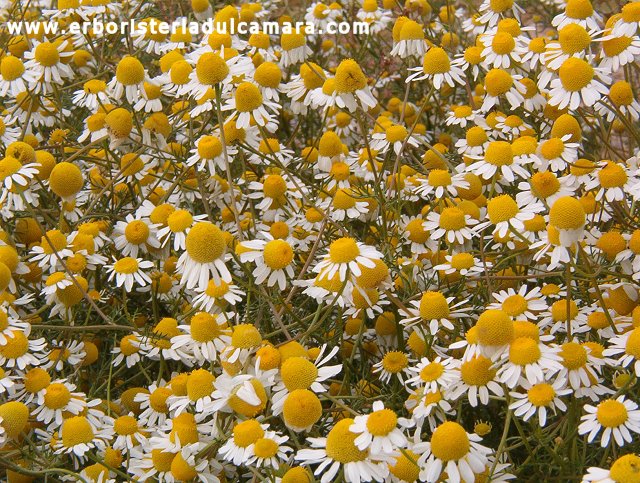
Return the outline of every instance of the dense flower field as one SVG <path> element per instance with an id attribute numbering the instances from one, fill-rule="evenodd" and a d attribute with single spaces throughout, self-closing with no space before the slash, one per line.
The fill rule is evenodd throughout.
<path id="1" fill-rule="evenodd" d="M 430 482 L 539 481 L 640 482 L 640 286 L 640 62 L 640 2 L 619 0 L 483 0 L 346 0 L 341 3 L 232 3 L 156 3 L 145 0 L 1 0 L 0 43 L 0 477 L 10 481 L 111 481 Z M 169 33 L 153 28 L 110 33 L 94 25 L 133 20 L 156 26 L 162 21 L 189 21 Z M 281 32 L 237 31 L 240 22 L 276 22 Z M 318 33 L 338 23 L 368 25 L 368 32 Z M 80 32 L 69 29 L 74 21 L 95 26 Z M 213 21 L 215 32 L 188 28 Z M 9 22 L 21 22 L 22 33 L 9 29 Z"/>

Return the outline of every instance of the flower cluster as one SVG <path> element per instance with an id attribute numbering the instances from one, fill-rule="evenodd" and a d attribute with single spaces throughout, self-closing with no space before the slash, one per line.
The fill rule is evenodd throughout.
<path id="1" fill-rule="evenodd" d="M 207 0 L 175 5 L 144 0 L 1 1 L 0 20 L 22 24 L 24 32 L 0 30 L 0 467 L 8 481 L 133 481 L 407 482 L 545 480 L 624 483 L 640 481 L 640 286 L 640 74 L 640 1 L 546 0 L 519 5 L 512 0 L 459 1 L 437 0 L 359 0 L 286 6 L 275 0 L 212 6 Z M 152 26 L 176 19 L 177 30 L 67 33 L 71 22 L 124 23 L 133 18 Z M 320 35 L 330 22 L 366 22 L 368 35 Z M 239 22 L 277 22 L 282 31 L 239 32 Z M 212 21 L 217 30 L 193 32 L 187 23 Z M 301 19 L 317 28 L 313 33 L 295 23 Z"/>

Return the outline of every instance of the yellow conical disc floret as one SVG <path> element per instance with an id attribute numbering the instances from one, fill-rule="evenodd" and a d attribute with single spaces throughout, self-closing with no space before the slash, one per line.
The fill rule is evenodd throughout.
<path id="1" fill-rule="evenodd" d="M 59 163 L 53 168 L 49 177 L 50 188 L 54 193 L 62 198 L 68 198 L 77 194 L 82 188 L 84 181 L 82 171 L 74 164 L 66 162 Z"/>
<path id="2" fill-rule="evenodd" d="M 29 415 L 30 413 L 28 407 L 21 402 L 15 401 L 10 401 L 0 406 L 0 424 L 9 438 L 16 438 L 27 428 Z"/>
<path id="3" fill-rule="evenodd" d="M 431 438 L 431 450 L 434 456 L 444 462 L 459 460 L 468 454 L 470 449 L 470 443 L 468 435 L 462 426 L 455 422 L 447 421 L 436 428 Z"/>
<path id="4" fill-rule="evenodd" d="M 186 236 L 186 248 L 187 252 L 192 259 L 199 263 L 209 263 L 219 258 L 224 254 L 226 247 L 226 242 L 223 233 L 218 227 L 211 223 L 207 222 L 199 222 L 194 225 Z"/>
<path id="5" fill-rule="evenodd" d="M 347 59 L 342 61 L 336 69 L 335 82 L 336 91 L 340 93 L 352 93 L 367 86 L 367 80 L 359 65 L 352 59 Z"/>
<path id="6" fill-rule="evenodd" d="M 507 313 L 502 310 L 496 309 L 490 309 L 481 314 L 476 324 L 478 341 L 481 344 L 489 346 L 499 346 L 507 344 L 513 339 L 514 332 L 513 323 Z"/>

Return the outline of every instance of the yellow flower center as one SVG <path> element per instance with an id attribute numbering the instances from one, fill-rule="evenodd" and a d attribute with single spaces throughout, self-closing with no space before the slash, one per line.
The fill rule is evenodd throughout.
<path id="1" fill-rule="evenodd" d="M 205 136 L 199 140 L 197 150 L 200 157 L 204 159 L 214 159 L 222 153 L 222 145 L 220 141 L 217 137 L 213 136 Z"/>
<path id="2" fill-rule="evenodd" d="M 504 70 L 493 68 L 485 75 L 485 87 L 486 91 L 490 96 L 495 97 L 504 94 L 510 90 L 514 83 L 512 76 Z"/>
<path id="3" fill-rule="evenodd" d="M 151 457 L 153 465 L 156 470 L 160 472 L 166 472 L 171 470 L 171 464 L 175 457 L 174 453 L 167 452 L 157 449 L 153 449 Z"/>
<path id="4" fill-rule="evenodd" d="M 491 10 L 497 13 L 502 13 L 513 7 L 513 0 L 490 0 L 489 5 Z"/>
<path id="5" fill-rule="evenodd" d="M 447 421 L 436 428 L 431 438 L 431 450 L 434 456 L 444 462 L 455 461 L 460 459 L 469 453 L 470 447 L 470 442 L 467 433 L 461 425 L 455 422 Z"/>
<path id="6" fill-rule="evenodd" d="M 581 227 L 585 224 L 586 216 L 582 203 L 575 198 L 567 196 L 556 200 L 552 206 L 549 213 L 549 220 L 551 225 L 560 230 L 568 230 L 577 229 Z"/>
<path id="7" fill-rule="evenodd" d="M 391 410 L 386 408 L 381 410 L 373 412 L 368 416 L 366 426 L 368 431 L 374 436 L 385 436 L 395 429 L 397 422 L 397 415 Z"/>
<path id="8" fill-rule="evenodd" d="M 86 444 L 92 441 L 94 437 L 94 433 L 90 423 L 89 422 L 86 417 L 81 416 L 77 416 L 66 419 L 63 424 L 61 429 L 62 435 L 62 443 L 66 448 L 70 448 L 80 444 Z"/>
<path id="9" fill-rule="evenodd" d="M 57 164 L 52 170 L 49 177 L 50 189 L 57 195 L 64 198 L 72 196 L 80 191 L 84 182 L 82 172 L 76 165 L 68 162 L 62 162 Z"/>
<path id="10" fill-rule="evenodd" d="M 286 388 L 290 391 L 297 389 L 308 389 L 318 376 L 318 371 L 316 366 L 306 358 L 302 357 L 291 357 L 282 363 L 281 370 L 281 376 Z"/>
<path id="11" fill-rule="evenodd" d="M 350 175 L 350 170 L 348 165 L 343 162 L 339 161 L 332 164 L 331 170 L 331 174 L 334 179 L 339 181 L 343 181 L 348 179 Z M 317 213 L 317 210 L 313 210 Z"/>
<path id="12" fill-rule="evenodd" d="M 636 22 L 640 22 L 640 2 L 634 1 L 636 2 L 630 2 L 623 6 L 621 10 L 622 18 L 624 22 L 630 22 L 628 23 Z"/>
<path id="13" fill-rule="evenodd" d="M 564 27 L 560 30 L 558 39 L 563 53 L 572 55 L 585 50 L 591 44 L 591 37 L 588 33 L 585 28 L 577 24 L 572 23 Z"/>
<path id="14" fill-rule="evenodd" d="M 615 83 L 611 86 L 609 95 L 611 99 L 615 106 L 628 106 L 632 104 L 634 100 L 633 90 L 632 92 L 631 85 L 627 82 L 622 80 Z"/>
<path id="15" fill-rule="evenodd" d="M 459 208 L 455 207 L 448 207 L 443 209 L 440 215 L 439 224 L 440 228 L 447 230 L 459 230 L 466 226 L 466 222 L 465 215 L 464 211 Z"/>
<path id="16" fill-rule="evenodd" d="M 632 330 L 627 340 L 625 347 L 625 353 L 632 356 L 640 361 L 640 326 Z"/>
<path id="17" fill-rule="evenodd" d="M 547 171 L 535 173 L 531 178 L 530 183 L 532 192 L 539 198 L 545 199 L 554 194 L 557 193 L 560 188 L 560 183 L 556 175 L 553 172 Z"/>
<path id="18" fill-rule="evenodd" d="M 427 382 L 431 382 L 435 381 L 440 377 L 441 377 L 444 372 L 444 366 L 437 362 L 432 362 L 423 367 L 420 372 L 420 377 L 423 381 Z"/>
<path id="19" fill-rule="evenodd" d="M 408 223 L 406 227 L 406 231 L 408 235 L 409 240 L 416 243 L 425 243 L 429 238 L 429 232 L 424 229 L 423 220 L 419 218 L 416 218 Z"/>
<path id="20" fill-rule="evenodd" d="M 192 481 L 198 474 L 195 468 L 189 465 L 180 452 L 175 455 L 175 456 L 172 460 L 170 467 L 171 471 L 171 475 L 178 481 Z"/>
<path id="21" fill-rule="evenodd" d="M 540 383 L 533 386 L 527 391 L 527 395 L 528 399 L 534 406 L 539 407 L 543 407 L 548 406 L 554 399 L 556 394 L 553 386 L 547 383 Z"/>
<path id="22" fill-rule="evenodd" d="M 116 71 L 116 79 L 122 84 L 126 86 L 139 84 L 143 82 L 145 75 L 144 67 L 138 59 L 130 56 L 125 56 L 118 64 Z"/>
<path id="23" fill-rule="evenodd" d="M 29 341 L 22 331 L 18 330 L 14 330 L 9 334 L 7 335 L 5 344 L 0 346 L 0 354 L 7 359 L 16 359 L 27 353 L 29 348 Z"/>
<path id="24" fill-rule="evenodd" d="M 622 187 L 628 181 L 628 177 L 625 171 L 621 165 L 617 163 L 609 161 L 598 173 L 598 177 L 601 185 L 604 188 Z"/>
<path id="25" fill-rule="evenodd" d="M 624 424 L 628 418 L 627 410 L 624 404 L 613 399 L 608 399 L 600 403 L 597 408 L 597 419 L 601 425 L 607 428 L 615 428 Z"/>
<path id="26" fill-rule="evenodd" d="M 283 406 L 283 414 L 286 425 L 298 428 L 305 428 L 312 425 L 319 420 L 322 415 L 322 406 L 317 396 L 312 392 L 306 389 L 294 389 L 287 397 Z"/>
<path id="27" fill-rule="evenodd" d="M 183 85 L 189 82 L 189 77 L 193 69 L 190 64 L 184 60 L 180 60 L 175 62 L 172 66 L 170 70 L 170 78 L 171 82 L 177 85 Z"/>
<path id="28" fill-rule="evenodd" d="M 190 325 L 191 337 L 198 342 L 208 342 L 213 340 L 220 336 L 222 332 L 213 315 L 205 312 L 199 312 L 191 318 Z"/>
<path id="29" fill-rule="evenodd" d="M 340 188 L 342 189 L 338 189 L 334 195 L 332 202 L 333 207 L 338 210 L 346 210 L 352 208 L 356 205 L 356 199 L 352 196 L 353 192 L 349 189 L 344 189 Z"/>
<path id="30" fill-rule="evenodd" d="M 339 93 L 351 93 L 364 88 L 367 84 L 367 80 L 359 65 L 352 59 L 346 59 L 341 62 L 337 68 L 335 76 L 336 90 Z"/>
<path id="31" fill-rule="evenodd" d="M 537 362 L 541 358 L 541 353 L 537 341 L 534 340 L 528 337 L 519 337 L 511 343 L 509 354 L 509 358 L 512 363 L 517 365 L 524 366 Z"/>
<path id="32" fill-rule="evenodd" d="M 365 460 L 368 455 L 368 451 L 362 451 L 357 448 L 354 443 L 357 435 L 349 430 L 354 421 L 350 418 L 345 418 L 336 423 L 327 436 L 326 447 L 326 453 L 328 457 L 338 462 L 343 464 Z"/>
<path id="33" fill-rule="evenodd" d="M 214 388 L 213 384 L 215 380 L 215 376 L 210 372 L 205 369 L 197 369 L 190 373 L 187 379 L 187 395 L 191 401 L 196 401 L 211 394 Z"/>
<path id="34" fill-rule="evenodd" d="M 474 260 L 472 255 L 468 253 L 460 253 L 452 256 L 450 264 L 452 268 L 457 269 L 455 270 L 469 269 L 474 266 Z"/>
<path id="35" fill-rule="evenodd" d="M 44 401 L 44 405 L 51 409 L 60 409 L 66 406 L 71 399 L 71 393 L 64 384 L 58 383 L 53 383 L 48 386 L 45 392 Z"/>
<path id="36" fill-rule="evenodd" d="M 280 83 L 282 79 L 282 73 L 279 67 L 275 63 L 269 62 L 264 62 L 257 67 L 254 75 L 254 79 L 261 85 L 267 87 L 276 88 Z"/>
<path id="37" fill-rule="evenodd" d="M 640 479 L 640 457 L 634 454 L 627 454 L 617 459 L 612 465 L 610 469 L 610 477 L 613 481 L 621 483 L 637 483 Z"/>
<path id="38" fill-rule="evenodd" d="M 152 409 L 157 412 L 164 414 L 168 413 L 167 399 L 172 393 L 171 389 L 167 387 L 159 387 L 151 393 L 149 397 L 149 404 Z"/>
<path id="39" fill-rule="evenodd" d="M 508 314 L 502 310 L 491 309 L 485 311 L 480 315 L 476 324 L 478 341 L 481 344 L 489 346 L 501 346 L 509 343 L 513 339 L 514 333 L 514 329 L 513 324 Z"/>
<path id="40" fill-rule="evenodd" d="M 561 350 L 559 354 L 562 359 L 562 363 L 568 370 L 576 370 L 585 366 L 587 362 L 587 352 L 585 348 L 576 342 L 569 342 L 561 345 Z"/>
<path id="41" fill-rule="evenodd" d="M 389 142 L 392 143 L 403 141 L 407 137 L 408 131 L 404 126 L 400 125 L 391 125 L 386 130 L 386 137 Z"/>
<path id="42" fill-rule="evenodd" d="M 261 438 L 256 440 L 254 444 L 254 454 L 259 458 L 270 458 L 276 456 L 278 452 L 279 447 L 277 443 L 271 439 L 265 438 Z"/>
<path id="43" fill-rule="evenodd" d="M 450 313 L 449 305 L 444 295 L 439 292 L 427 291 L 422 295 L 419 308 L 420 315 L 423 320 L 442 319 L 449 317 Z"/>
<path id="44" fill-rule="evenodd" d="M 586 87 L 592 80 L 594 76 L 594 69 L 589 63 L 576 57 L 570 57 L 569 59 L 565 60 L 559 69 L 558 73 L 563 87 L 570 92 L 576 92 Z"/>
<path id="45" fill-rule="evenodd" d="M 256 395 L 259 399 L 260 403 L 253 405 L 246 402 L 236 394 L 244 386 L 241 384 L 232 389 L 232 394 L 229 398 L 228 403 L 231 409 L 242 416 L 249 417 L 255 417 L 263 411 L 266 405 L 267 399 L 267 395 L 263 385 L 258 379 L 254 378 L 250 380 L 250 382 Z"/>
<path id="46" fill-rule="evenodd" d="M 125 274 L 132 274 L 137 272 L 139 268 L 139 265 L 136 259 L 131 257 L 125 257 L 115 262 L 114 267 L 114 271 L 118 273 Z"/>
<path id="47" fill-rule="evenodd" d="M 332 242 L 329 249 L 329 257 L 331 262 L 340 264 L 341 263 L 346 263 L 354 261 L 360 254 L 360 250 L 354 238 L 344 237 Z"/>
<path id="48" fill-rule="evenodd" d="M 262 94 L 257 86 L 249 82 L 243 82 L 237 87 L 235 95 L 236 109 L 240 112 L 251 112 L 261 106 L 263 102 Z"/>
<path id="49" fill-rule="evenodd" d="M 487 211 L 490 221 L 494 224 L 510 220 L 519 213 L 519 209 L 515 200 L 510 195 L 506 194 L 492 198 L 487 204 Z"/>
<path id="50" fill-rule="evenodd" d="M 219 258 L 224 254 L 226 248 L 226 244 L 224 236 L 221 230 L 216 226 L 208 222 L 199 222 L 194 225 L 186 236 L 185 245 L 189 257 L 198 263 L 210 263 Z"/>
<path id="51" fill-rule="evenodd" d="M 50 375 L 43 369 L 39 368 L 33 368 L 26 373 L 24 377 L 24 387 L 27 392 L 34 394 L 38 392 L 48 386 L 49 386 L 51 379 Z"/>
<path id="52" fill-rule="evenodd" d="M 513 37 L 509 32 L 499 31 L 494 36 L 492 43 L 492 48 L 495 53 L 499 55 L 504 55 L 508 54 L 514 50 L 515 46 L 515 41 Z"/>
<path id="53" fill-rule="evenodd" d="M 274 199 L 278 199 L 285 194 L 287 190 L 287 186 L 285 181 L 283 177 L 277 174 L 271 174 L 266 177 L 263 184 L 263 190 L 264 196 L 270 198 Z"/>
<path id="54" fill-rule="evenodd" d="M 487 135 L 485 131 L 482 127 L 478 126 L 474 126 L 467 130 L 466 135 L 466 140 L 468 145 L 472 147 L 480 146 L 484 144 L 488 139 Z"/>
<path id="55" fill-rule="evenodd" d="M 568 0 L 566 6 L 565 10 L 567 17 L 575 19 L 585 19 L 593 14 L 594 10 L 590 0 Z"/>
<path id="56" fill-rule="evenodd" d="M 117 418 L 114 422 L 114 429 L 116 434 L 121 435 L 130 435 L 135 434 L 138 430 L 138 425 L 137 420 L 132 416 L 126 415 Z"/>
<path id="57" fill-rule="evenodd" d="M 428 50 L 423 59 L 423 71 L 425 74 L 432 75 L 440 73 L 446 73 L 450 71 L 450 60 L 448 55 L 444 49 L 440 47 L 433 47 Z"/>
<path id="58" fill-rule="evenodd" d="M 149 237 L 150 233 L 149 226 L 143 221 L 139 220 L 135 220 L 127 224 L 125 228 L 124 234 L 127 241 L 135 245 L 140 245 L 146 242 Z"/>
<path id="59" fill-rule="evenodd" d="M 513 162 L 513 150 L 511 145 L 509 142 L 501 141 L 494 141 L 489 144 L 485 153 L 485 161 L 491 165 L 498 166 L 511 165 Z"/>
<path id="60" fill-rule="evenodd" d="M 406 355 L 402 352 L 398 351 L 393 351 L 385 354 L 382 360 L 382 366 L 387 372 L 395 374 L 400 372 L 405 369 L 408 365 L 408 359 Z"/>
<path id="61" fill-rule="evenodd" d="M 0 74 L 4 80 L 10 82 L 20 77 L 24 73 L 25 69 L 23 62 L 18 58 L 14 56 L 5 56 L 0 63 Z"/>
<path id="62" fill-rule="evenodd" d="M 121 352 L 124 356 L 128 356 L 133 354 L 139 351 L 139 347 L 138 347 L 132 343 L 137 340 L 136 335 L 128 335 L 121 338 L 120 345 Z"/>
<path id="63" fill-rule="evenodd" d="M 50 67 L 56 65 L 60 59 L 60 55 L 57 48 L 55 44 L 48 42 L 44 42 L 35 47 L 35 60 L 40 64 L 46 67 Z"/>
<path id="64" fill-rule="evenodd" d="M 196 64 L 196 75 L 200 83 L 211 86 L 215 85 L 225 79 L 229 72 L 229 68 L 226 63 L 225 60 L 216 53 L 210 52 L 201 55 Z"/>
<path id="65" fill-rule="evenodd" d="M 169 439 L 172 443 L 176 441 L 176 435 L 182 445 L 197 443 L 199 440 L 199 436 L 196 422 L 193 414 L 184 412 L 172 419 L 172 429 L 169 436 Z"/>
<path id="66" fill-rule="evenodd" d="M 281 47 L 286 51 L 292 50 L 303 46 L 307 43 L 305 37 L 302 33 L 293 32 L 295 33 L 283 33 L 281 36 Z"/>
<path id="67" fill-rule="evenodd" d="M 261 345 L 262 337 L 259 331 L 251 324 L 239 324 L 234 327 L 232 335 L 232 345 L 237 348 L 243 349 L 247 349 Z"/>
<path id="68" fill-rule="evenodd" d="M 496 373 L 496 370 L 492 368 L 492 361 L 482 355 L 478 355 L 462 364 L 460 370 L 462 379 L 468 386 L 483 386 L 490 382 L 494 377 Z"/>
<path id="69" fill-rule="evenodd" d="M 229 292 L 229 285 L 221 279 L 220 284 L 216 284 L 214 280 L 210 280 L 205 291 L 208 296 L 215 298 L 221 298 Z"/>
<path id="70" fill-rule="evenodd" d="M 515 294 L 510 296 L 506 298 L 502 304 L 502 309 L 508 314 L 513 317 L 517 316 L 525 312 L 527 308 L 527 301 L 523 296 L 519 294 Z"/>

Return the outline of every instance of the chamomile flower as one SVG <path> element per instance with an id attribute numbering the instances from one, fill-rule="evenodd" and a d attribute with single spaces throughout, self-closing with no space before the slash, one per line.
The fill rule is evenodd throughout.
<path id="1" fill-rule="evenodd" d="M 207 363 L 216 361 L 219 353 L 223 351 L 231 342 L 231 332 L 227 322 L 227 317 L 223 314 L 212 315 L 206 312 L 198 312 L 192 316 L 188 325 L 180 325 L 179 328 L 184 332 L 172 338 L 171 341 L 172 348 L 183 362 L 190 366 L 196 362 L 203 365 Z"/>
<path id="2" fill-rule="evenodd" d="M 4 97 L 9 94 L 15 97 L 20 93 L 27 91 L 28 86 L 33 84 L 38 80 L 38 76 L 36 72 L 28 68 L 19 57 L 11 55 L 6 55 L 0 62 L 0 96 Z M 47 58 L 46 47 L 40 55 Z"/>
<path id="3" fill-rule="evenodd" d="M 589 467 L 586 475 L 583 476 L 582 483 L 615 483 L 630 478 L 634 478 L 637 472 L 636 469 L 640 462 L 640 457 L 634 454 L 626 454 L 614 460 L 609 469 L 605 469 L 596 467 Z"/>
<path id="4" fill-rule="evenodd" d="M 353 442 L 359 450 L 367 450 L 376 455 L 384 454 L 389 455 L 393 454 L 395 450 L 406 446 L 408 442 L 406 437 L 397 425 L 408 425 L 409 421 L 398 417 L 394 411 L 385 407 L 383 402 L 379 401 L 374 401 L 372 408 L 372 412 L 366 415 L 355 416 L 353 424 L 349 427 L 350 431 L 358 435 Z"/>
<path id="5" fill-rule="evenodd" d="M 321 475 L 320 483 L 327 483 L 335 479 L 338 473 L 342 469 L 345 481 L 349 483 L 358 483 L 362 481 L 383 481 L 389 471 L 385 463 L 377 462 L 371 459 L 368 450 L 360 450 L 355 444 L 356 434 L 349 430 L 354 423 L 354 419 L 346 418 L 337 422 L 325 437 L 313 438 L 308 438 L 311 448 L 299 450 L 296 454 L 295 459 L 305 465 L 318 465 L 313 473 L 317 476 Z"/>
<path id="6" fill-rule="evenodd" d="M 492 360 L 481 355 L 475 355 L 462 362 L 459 367 L 459 376 L 452 386 L 448 389 L 448 393 L 451 399 L 455 400 L 461 397 L 465 393 L 471 407 L 477 407 L 479 403 L 486 406 L 489 402 L 490 393 L 500 397 L 504 395 L 503 387 L 497 382 L 496 377 L 497 371 Z"/>
<path id="7" fill-rule="evenodd" d="M 153 268 L 154 264 L 153 262 L 131 257 L 124 257 L 114 261 L 114 263 L 106 266 L 110 281 L 115 279 L 116 287 L 123 287 L 128 292 L 132 291 L 134 284 L 144 287 L 151 283 L 151 278 L 142 270 Z"/>
<path id="8" fill-rule="evenodd" d="M 38 392 L 36 401 L 37 407 L 33 410 L 32 415 L 36 416 L 36 419 L 52 427 L 59 427 L 63 422 L 63 414 L 67 414 L 78 415 L 86 408 L 86 403 L 84 399 L 84 393 L 79 392 L 75 392 L 76 386 L 63 379 L 52 381 L 46 388 Z"/>
<path id="9" fill-rule="evenodd" d="M 361 243 L 350 237 L 343 237 L 332 242 L 323 260 L 314 267 L 313 271 L 318 274 L 318 278 L 331 278 L 338 273 L 339 280 L 343 281 L 347 280 L 347 274 L 350 278 L 360 276 L 362 272 L 361 267 L 371 268 L 375 268 L 375 260 L 379 260 L 382 254 L 372 247 Z"/>
<path id="10" fill-rule="evenodd" d="M 262 234 L 267 240 L 258 239 L 247 241 L 241 243 L 242 250 L 240 253 L 240 259 L 242 262 L 251 261 L 257 265 L 252 274 L 254 275 L 256 284 L 261 284 L 266 281 L 268 288 L 277 284 L 281 291 L 286 288 L 287 278 L 292 279 L 295 275 L 292 267 L 292 263 L 295 254 L 292 246 L 288 241 L 280 239 L 274 239 L 269 233 L 263 232 Z"/>
<path id="11" fill-rule="evenodd" d="M 34 87 L 36 92 L 41 92 L 45 93 L 49 92 L 53 89 L 53 85 L 62 85 L 67 78 L 73 77 L 73 72 L 67 63 L 72 53 L 66 49 L 68 44 L 66 40 L 54 43 L 46 41 L 40 42 L 34 40 L 33 44 L 33 48 L 25 53 L 24 58 L 27 60 L 24 67 L 33 73 L 35 81 Z"/>
<path id="12" fill-rule="evenodd" d="M 463 244 L 467 241 L 475 237 L 477 233 L 476 228 L 478 221 L 473 218 L 457 206 L 443 208 L 440 213 L 433 211 L 429 212 L 424 224 L 424 228 L 430 232 L 434 240 L 444 239 L 450 244 Z"/>
<path id="13" fill-rule="evenodd" d="M 105 448 L 108 440 L 111 436 L 111 431 L 106 428 L 97 428 L 93 426 L 85 416 L 74 416 L 64 420 L 59 432 L 60 437 L 54 445 L 57 454 L 69 454 L 75 457 L 80 461 L 84 461 L 86 458 L 85 454 L 89 451 L 95 449 L 101 450 Z"/>
<path id="14" fill-rule="evenodd" d="M 632 432 L 636 433 L 640 433 L 640 412 L 636 403 L 627 399 L 622 395 L 614 399 L 607 399 L 601 400 L 597 406 L 587 405 L 583 406 L 586 413 L 581 419 L 581 422 L 578 428 L 578 434 L 583 435 L 587 434 L 587 440 L 590 444 L 603 429 L 600 440 L 600 445 L 604 447 L 608 446 L 612 436 L 618 446 L 623 446 L 627 443 L 631 443 L 633 439 Z"/>
<path id="15" fill-rule="evenodd" d="M 201 290 L 205 290 L 208 284 L 210 275 L 217 284 L 223 279 L 227 283 L 231 281 L 231 275 L 226 266 L 224 260 L 226 249 L 226 242 L 222 231 L 213 223 L 201 221 L 192 226 L 185 239 L 186 249 L 177 261 L 177 269 L 182 274 L 181 283 L 190 288 L 197 286 Z"/>
<path id="16" fill-rule="evenodd" d="M 132 104 L 136 103 L 139 93 L 144 87 L 144 83 L 147 79 L 147 75 L 143 65 L 138 59 L 132 56 L 124 56 L 117 64 L 115 75 L 108 84 L 110 94 L 114 99 L 119 100 L 124 95 L 128 102 Z"/>
<path id="17" fill-rule="evenodd" d="M 452 63 L 448 55 L 444 49 L 440 47 L 432 47 L 424 54 L 422 67 L 416 67 L 409 70 L 415 72 L 408 77 L 406 82 L 420 81 L 428 78 L 436 89 L 440 89 L 444 83 L 453 88 L 457 84 L 463 84 L 463 71 L 456 63 Z"/>
<path id="18" fill-rule="evenodd" d="M 227 305 L 234 305 L 243 300 L 244 293 L 237 285 L 220 280 L 217 282 L 214 280 L 209 280 L 204 290 L 198 289 L 198 294 L 194 297 L 192 302 L 195 307 L 208 312 L 212 312 L 224 310 Z"/>
<path id="19" fill-rule="evenodd" d="M 442 472 L 446 472 L 448 478 L 454 481 L 463 481 L 467 483 L 472 483 L 476 479 L 475 474 L 483 472 L 487 464 L 487 459 L 491 450 L 479 444 L 481 438 L 475 434 L 468 434 L 461 425 L 452 421 L 446 421 L 437 427 L 432 434 L 430 442 L 425 444 L 425 451 L 418 460 L 418 465 L 421 469 L 420 474 L 420 479 L 432 483 L 440 480 Z"/>
<path id="20" fill-rule="evenodd" d="M 551 81 L 549 96 L 549 104 L 560 109 L 568 108 L 573 111 L 582 105 L 589 107 L 594 105 L 603 96 L 608 94 L 606 86 L 602 83 L 609 83 L 610 79 L 603 71 L 596 67 L 591 66 L 587 61 L 576 57 L 570 57 L 562 63 L 558 70 L 558 77 Z"/>
<path id="21" fill-rule="evenodd" d="M 406 353 L 399 351 L 390 351 L 385 353 L 381 360 L 373 366 L 373 373 L 379 373 L 380 380 L 384 383 L 390 383 L 390 380 L 395 376 L 402 384 L 409 375 L 410 363 L 413 362 Z"/>
<path id="22" fill-rule="evenodd" d="M 516 400 L 509 405 L 509 409 L 513 410 L 515 416 L 520 417 L 527 422 L 532 416 L 536 415 L 540 426 L 545 427 L 549 411 L 555 415 L 557 410 L 565 412 L 567 407 L 560 397 L 571 394 L 571 389 L 565 388 L 565 380 L 558 378 L 553 383 L 547 382 L 541 382 L 533 384 L 527 381 L 522 382 L 522 386 L 526 393 L 516 392 L 509 393 Z"/>
<path id="23" fill-rule="evenodd" d="M 117 249 L 121 251 L 124 256 L 136 258 L 139 252 L 146 253 L 150 250 L 159 248 L 161 244 L 157 237 L 157 225 L 152 223 L 146 218 L 137 218 L 130 214 L 126 217 L 124 221 L 118 221 L 114 227 L 114 244 Z"/>

